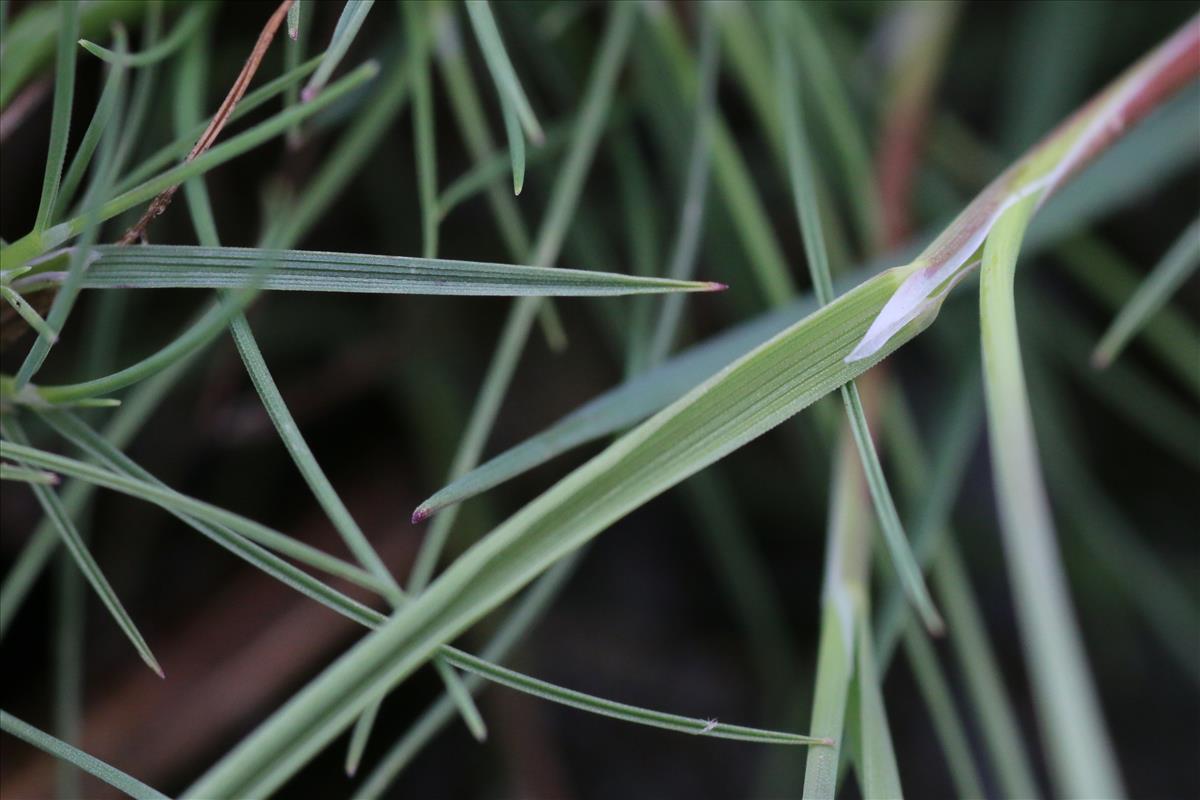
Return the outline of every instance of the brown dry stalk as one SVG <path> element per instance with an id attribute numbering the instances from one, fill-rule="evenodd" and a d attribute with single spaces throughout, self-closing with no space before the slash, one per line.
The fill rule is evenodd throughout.
<path id="1" fill-rule="evenodd" d="M 236 80 L 218 110 L 185 159 L 185 163 L 193 160 L 210 148 L 229 119 L 236 106 L 243 96 L 257 71 L 264 56 L 285 18 L 293 0 L 283 0 L 262 29 L 251 53 Z M 119 241 L 119 245 L 128 245 L 143 239 L 150 223 L 167 209 L 179 187 L 176 183 L 156 196 L 138 222 L 127 231 Z"/>

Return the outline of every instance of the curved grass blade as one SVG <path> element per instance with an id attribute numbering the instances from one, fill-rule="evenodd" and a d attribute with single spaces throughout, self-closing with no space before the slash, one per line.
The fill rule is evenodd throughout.
<path id="1" fill-rule="evenodd" d="M 518 119 L 526 134 L 536 145 L 544 141 L 544 134 L 521 85 L 505 49 L 502 38 L 487 0 L 466 0 L 465 4 L 469 19 L 501 98 L 502 106 L 508 108 Z"/>
<path id="2" fill-rule="evenodd" d="M 980 299 L 986 397 L 995 484 L 1006 555 L 1024 645 L 1051 767 L 1060 791 L 1071 796 L 1122 796 L 1121 781 L 1091 678 L 1057 549 L 1054 525 L 1041 474 L 1020 354 L 1013 297 L 1013 277 L 1021 240 L 1037 198 L 1028 197 L 1001 215 L 989 234 L 984 249 Z"/>
<path id="3" fill-rule="evenodd" d="M 0 729 L 53 756 L 73 764 L 88 773 L 136 800 L 170 800 L 167 796 L 110 765 L 30 725 L 6 712 L 0 711 Z"/>
<path id="4" fill-rule="evenodd" d="M 127 67 L 139 68 L 154 65 L 170 57 L 184 45 L 193 40 L 209 16 L 215 9 L 214 5 L 205 3 L 190 6 L 183 13 L 169 35 L 160 42 L 141 52 L 123 54 L 101 46 L 86 39 L 79 39 L 78 44 L 90 53 L 110 64 L 122 64 Z M 299 2 L 293 4 L 293 10 L 299 5 Z"/>
<path id="5" fill-rule="evenodd" d="M 302 90 L 301 97 L 305 103 L 312 102 L 323 89 L 353 42 L 373 5 L 375 0 L 347 0 L 333 32 L 329 46 L 323 55 L 319 66 L 307 86 Z"/>
<path id="6" fill-rule="evenodd" d="M 264 290 L 348 292 L 365 293 L 480 296 L 609 296 L 676 291 L 713 291 L 724 287 L 719 284 L 557 268 L 425 258 L 254 248 L 147 245 L 132 247 L 105 245 L 92 250 L 98 256 L 81 280 L 85 289 L 139 288 L 243 288 L 255 281 L 255 267 L 269 260 L 273 270 L 257 281 Z M 32 272 L 13 283 L 25 289 L 55 283 L 64 277 L 60 272 Z"/>
<path id="7" fill-rule="evenodd" d="M 95 150 L 108 123 L 117 109 L 117 92 L 121 88 L 122 70 L 111 67 L 106 75 L 103 88 L 92 117 L 61 182 L 48 222 L 58 221 L 65 211 L 79 186 L 90 164 Z"/>
<path id="8" fill-rule="evenodd" d="M 1200 44 L 1200 18 L 1190 20 L 1180 30 L 1128 70 L 989 184 L 907 268 L 910 272 L 908 279 L 849 358 L 860 358 L 872 352 L 911 317 L 937 308 L 951 287 L 972 267 L 991 229 L 1006 211 L 1033 196 L 1039 206 L 1076 172 L 1117 140 L 1126 128 L 1143 117 L 1200 74 L 1200 63 L 1192 57 Z"/>
<path id="9" fill-rule="evenodd" d="M 457 667 L 481 676 L 488 680 L 553 702 L 624 721 L 681 732 L 727 739 L 773 744 L 832 746 L 830 739 L 724 724 L 712 719 L 693 718 L 646 709 L 597 697 L 551 684 L 519 673 L 453 648 L 447 648 L 446 659 Z"/>
<path id="10" fill-rule="evenodd" d="M 45 486 L 33 483 L 30 487 L 43 511 L 54 524 L 65 546 L 86 578 L 122 631 L 134 646 L 140 657 L 161 679 L 165 675 L 144 639 L 84 543 L 58 495 Z M 23 431 L 15 419 L 9 419 L 0 426 L 5 436 L 17 443 L 27 445 L 27 441 Z M 8 453 L 11 460 L 19 462 L 25 461 L 18 455 Z"/>
<path id="11" fill-rule="evenodd" d="M 1110 364 L 1144 325 L 1149 318 L 1165 305 L 1170 297 L 1200 265 L 1200 219 L 1192 222 L 1154 268 L 1110 325 L 1093 352 L 1092 362 L 1095 367 L 1102 369 Z"/>

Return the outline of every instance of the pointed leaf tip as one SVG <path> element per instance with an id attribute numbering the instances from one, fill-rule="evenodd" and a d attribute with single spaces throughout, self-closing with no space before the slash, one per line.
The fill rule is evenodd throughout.
<path id="1" fill-rule="evenodd" d="M 411 515 L 411 524 L 418 524 L 422 522 L 432 514 L 433 510 L 423 505 L 417 508 Z"/>

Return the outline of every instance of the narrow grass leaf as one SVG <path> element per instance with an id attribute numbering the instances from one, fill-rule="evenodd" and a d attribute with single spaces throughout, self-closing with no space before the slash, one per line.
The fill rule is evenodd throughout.
<path id="1" fill-rule="evenodd" d="M 959 798 L 983 798 L 987 796 L 982 779 L 972 754 L 967 729 L 956 707 L 952 689 L 929 638 L 919 627 L 909 624 L 903 633 L 905 651 L 915 679 L 929 713 Z"/>
<path id="2" fill-rule="evenodd" d="M 509 58 L 489 4 L 486 0 L 464 0 L 470 22 L 504 105 L 510 106 L 529 138 L 536 144 L 542 144 L 544 135 Z"/>
<path id="3" fill-rule="evenodd" d="M 1110 325 L 1093 352 L 1092 365 L 1102 369 L 1108 366 L 1145 324 L 1147 320 L 1166 304 L 1170 297 L 1200 265 L 1200 219 L 1192 222 L 1154 268 Z"/>
<path id="4" fill-rule="evenodd" d="M 169 511 L 176 511 L 212 524 L 229 528 L 248 539 L 308 565 L 345 579 L 379 594 L 385 591 L 376 578 L 357 567 L 239 515 L 184 495 L 171 489 L 68 458 L 4 440 L 0 445 L 0 456 L 38 466 L 63 475 L 78 478 L 155 504 Z"/>
<path id="5" fill-rule="evenodd" d="M 868 612 L 864 610 L 858 614 L 855 682 L 857 691 L 857 709 L 860 715 L 858 729 L 861 740 L 861 751 L 858 755 L 857 768 L 863 795 L 874 800 L 899 800 L 903 795 L 901 788 L 895 754 L 883 702 L 881 684 L 875 665 Z"/>
<path id="6" fill-rule="evenodd" d="M 66 211 L 87 170 L 104 131 L 114 113 L 118 111 L 116 100 L 123 75 L 120 69 L 110 68 L 105 76 L 103 88 L 95 110 L 62 180 L 48 222 L 58 221 Z"/>
<path id="7" fill-rule="evenodd" d="M 53 522 L 61 539 L 74 560 L 119 627 L 133 645 L 143 660 L 159 677 L 163 677 L 163 671 L 140 633 L 85 544 L 57 494 L 44 485 L 32 483 L 30 487 L 43 511 Z M 25 434 L 15 419 L 10 419 L 0 427 L 6 437 L 20 444 L 27 444 Z M 23 458 L 10 452 L 8 456 L 12 461 L 23 462 Z"/>
<path id="8" fill-rule="evenodd" d="M 775 3 L 770 7 L 773 33 L 772 40 L 776 69 L 775 77 L 781 111 L 793 197 L 796 206 L 810 273 L 818 302 L 824 306 L 833 300 L 832 277 L 821 224 L 821 214 L 817 204 L 813 161 L 806 131 L 799 88 L 796 84 L 789 43 L 785 38 L 789 7 Z M 840 389 L 850 427 L 863 467 L 872 500 L 889 553 L 908 595 L 930 631 L 938 634 L 943 628 L 943 623 L 934 605 L 908 542 L 874 446 L 859 393 L 855 384 L 849 383 Z"/>
<path id="9" fill-rule="evenodd" d="M 41 470 L 37 470 L 6 463 L 0 463 L 0 480 L 20 482 L 50 486 L 59 485 L 60 479 L 56 474 Z"/>
<path id="10" fill-rule="evenodd" d="M 356 37 L 374 3 L 374 0 L 347 0 L 333 32 L 329 45 L 322 57 L 320 65 L 301 94 L 302 100 L 307 103 L 315 99 L 324 88 Z"/>
<path id="11" fill-rule="evenodd" d="M 0 586 L 0 638 L 4 634 L 16 612 L 21 606 L 33 583 L 45 567 L 59 540 L 51 520 L 44 518 L 33 533 Z M 148 417 L 191 364 L 193 359 L 185 357 L 132 391 L 104 429 L 104 439 L 116 448 L 125 447 L 134 437 Z M 75 519 L 86 507 L 94 490 L 93 485 L 74 479 L 65 485 L 60 497 L 69 517 Z"/>
<path id="12" fill-rule="evenodd" d="M 619 71 L 634 32 L 638 9 L 631 4 L 613 7 L 590 75 L 581 110 L 564 163 L 553 186 L 548 207 L 533 248 L 533 262 L 539 266 L 548 266 L 557 260 L 571 222 L 609 110 Z M 539 301 L 533 298 L 525 298 L 513 304 L 451 466 L 451 478 L 456 478 L 477 465 L 538 309 Z M 431 577 L 457 512 L 452 510 L 434 521 L 417 556 L 409 583 L 414 594 L 421 591 Z M 414 512 L 414 523 L 423 518 Z"/>
<path id="13" fill-rule="evenodd" d="M 1088 295 L 1096 299 L 1115 315 L 1138 290 L 1143 278 L 1116 249 L 1098 238 L 1084 234 L 1070 238 L 1055 249 L 1055 257 Z M 1139 333 L 1143 345 L 1195 395 L 1200 397 L 1200 371 L 1194 369 L 1194 343 L 1200 340 L 1200 328 L 1176 307 L 1168 304 L 1146 319 Z"/>
<path id="14" fill-rule="evenodd" d="M 720 284 L 557 268 L 397 256 L 254 248 L 154 245 L 127 247 L 107 245 L 94 248 L 96 259 L 81 280 L 85 289 L 169 288 L 243 288 L 255 281 L 255 268 L 269 260 L 272 271 L 258 281 L 265 290 L 476 296 L 609 296 L 676 291 L 711 291 L 723 288 Z M 61 272 L 34 272 L 19 278 L 15 285 L 24 287 L 52 285 L 66 278 Z"/>
<path id="15" fill-rule="evenodd" d="M 914 315 L 939 307 L 947 292 L 976 264 L 986 237 L 1005 212 L 1032 197 L 1039 206 L 1086 163 L 1113 144 L 1122 133 L 1200 74 L 1200 63 L 1190 57 L 1200 45 L 1200 19 L 1192 19 L 1166 41 L 1127 70 L 1075 114 L 991 182 L 907 268 L 911 275 L 849 358 L 860 358 L 870 353 Z"/>
<path id="16" fill-rule="evenodd" d="M 143 51 L 123 54 L 104 47 L 85 39 L 80 39 L 77 43 L 90 53 L 110 64 L 122 64 L 128 67 L 139 68 L 158 64 L 176 53 L 181 47 L 194 40 L 214 9 L 211 4 L 201 3 L 187 8 L 181 15 L 175 26 L 166 38 Z M 295 2 L 289 12 L 299 7 L 299 2 Z"/>
<path id="17" fill-rule="evenodd" d="M 32 305 L 27 302 L 22 296 L 9 286 L 0 284 L 0 295 L 21 317 L 32 330 L 52 344 L 57 343 L 58 335 Z"/>
<path id="18" fill-rule="evenodd" d="M 453 648 L 448 648 L 447 660 L 458 667 L 481 676 L 491 681 L 553 702 L 624 721 L 681 732 L 727 739 L 773 744 L 830 746 L 832 741 L 822 738 L 725 724 L 713 719 L 692 718 L 650 710 L 589 695 L 554 685 L 513 671 Z"/>
<path id="19" fill-rule="evenodd" d="M 711 159 L 711 132 L 715 107 L 719 62 L 719 48 L 713 13 L 707 6 L 702 6 L 703 19 L 701 36 L 700 73 L 696 96 L 692 139 L 677 232 L 667 273 L 673 279 L 687 279 L 693 275 L 699 247 L 706 202 Z M 683 310 L 682 298 L 664 298 L 658 319 L 648 346 L 647 359 L 649 364 L 656 364 L 664 359 L 672 348 Z"/>
<path id="20" fill-rule="evenodd" d="M 168 800 L 167 796 L 110 765 L 30 725 L 6 712 L 0 711 L 0 729 L 9 734 L 59 759 L 69 762 L 135 800 Z"/>
<path id="21" fill-rule="evenodd" d="M 48 147 L 41 193 L 33 230 L 41 232 L 51 223 L 51 215 L 56 202 L 69 139 L 75 83 L 76 59 L 75 41 L 78 37 L 80 21 L 80 7 L 78 3 L 67 2 L 56 5 L 61 17 L 58 25 L 53 106 Z"/>

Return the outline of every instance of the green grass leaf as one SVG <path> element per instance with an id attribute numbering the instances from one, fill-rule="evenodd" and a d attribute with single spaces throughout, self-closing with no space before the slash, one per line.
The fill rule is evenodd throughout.
<path id="1" fill-rule="evenodd" d="M 374 4 L 374 0 L 347 0 L 333 32 L 329 45 L 321 59 L 320 65 L 300 95 L 305 103 L 312 102 L 324 88 L 335 70 L 349 49 Z"/>
<path id="2" fill-rule="evenodd" d="M 502 98 L 507 97 L 528 137 L 536 144 L 541 144 L 544 138 L 542 130 L 509 59 L 489 4 L 486 0 L 464 0 L 469 18 L 494 81 Z"/>
<path id="3" fill-rule="evenodd" d="M 985 243 L 980 291 L 981 321 L 989 436 L 999 512 L 1010 579 L 1051 768 L 1060 791 L 1071 796 L 1105 797 L 1123 795 L 1113 749 L 1107 734 L 1068 593 L 1058 552 L 1053 520 L 1043 484 L 1021 360 L 1013 295 L 1013 277 L 1022 237 L 1037 199 L 1029 196 L 1000 215 Z"/>
<path id="4" fill-rule="evenodd" d="M 784 38 L 789 15 L 786 6 L 773 5 L 771 9 L 772 45 L 775 55 L 777 97 L 781 110 L 793 197 L 804 242 L 809 270 L 818 302 L 825 306 L 833 300 L 832 277 L 821 224 L 821 213 L 817 203 L 814 165 L 806 131 L 799 89 L 795 81 L 789 41 Z M 943 628 L 943 623 L 933 603 L 904 531 L 872 440 L 862 402 L 855 384 L 849 383 L 839 389 L 886 546 L 906 591 L 930 632 L 939 633 Z"/>
<path id="5" fill-rule="evenodd" d="M 135 68 L 155 65 L 173 55 L 187 43 L 194 40 L 211 13 L 215 10 L 212 5 L 203 3 L 189 7 L 183 12 L 175 26 L 166 38 L 144 51 L 133 53 L 119 53 L 84 39 L 80 39 L 78 44 L 90 53 L 110 64 L 120 64 Z M 291 12 L 300 5 L 297 1 L 289 11 L 289 20 Z"/>
<path id="6" fill-rule="evenodd" d="M 1102 369 L 1109 365 L 1153 315 L 1166 304 L 1170 297 L 1200 265 L 1200 219 L 1192 222 L 1145 279 L 1108 328 L 1093 352 L 1092 364 Z"/>
<path id="7" fill-rule="evenodd" d="M 772 744 L 830 746 L 832 742 L 823 738 L 725 724 L 713 719 L 691 718 L 628 705 L 557 686 L 516 672 L 453 648 L 448 648 L 447 660 L 459 668 L 479 675 L 491 681 L 553 702 L 624 721 L 680 732 L 726 739 Z"/>
<path id="8" fill-rule="evenodd" d="M 54 86 L 53 111 L 42 188 L 34 228 L 36 232 L 44 231 L 51 221 L 51 215 L 56 202 L 69 138 L 75 83 L 76 59 L 75 41 L 78 37 L 80 21 L 80 6 L 75 3 L 62 3 L 57 5 L 61 15 L 57 31 L 57 49 Z"/>
<path id="9" fill-rule="evenodd" d="M 43 511 L 53 523 L 63 543 L 86 578 L 122 631 L 134 646 L 141 658 L 159 677 L 163 677 L 163 672 L 144 639 L 88 549 L 57 494 L 44 485 L 31 482 L 30 487 Z M 22 429 L 15 419 L 10 418 L 0 426 L 6 438 L 27 446 L 27 440 Z M 20 463 L 26 460 L 12 451 L 5 454 L 12 460 Z"/>
<path id="10" fill-rule="evenodd" d="M 0 711 L 0 729 L 51 755 L 74 765 L 136 800 L 168 800 L 167 796 L 110 765 L 30 725 L 6 712 Z"/>
<path id="11" fill-rule="evenodd" d="M 39 466 L 66 476 L 75 477 L 155 504 L 173 513 L 177 512 L 202 520 L 215 526 L 229 528 L 245 538 L 301 562 L 350 581 L 379 594 L 385 591 L 376 578 L 357 567 L 239 515 L 187 496 L 166 487 L 12 442 L 0 442 L 0 454 L 13 460 Z"/>
<path id="12" fill-rule="evenodd" d="M 98 289 L 131 288 L 242 288 L 256 283 L 266 290 L 477 296 L 609 296 L 676 291 L 713 291 L 724 287 L 719 284 L 556 268 L 410 257 L 253 248 L 153 245 L 130 247 L 107 245 L 93 249 L 97 257 L 81 280 L 84 288 Z M 64 277 L 55 272 L 35 272 L 18 279 L 15 286 L 42 286 Z M 266 261 L 272 266 L 265 276 L 256 279 L 254 271 Z"/>
<path id="13" fill-rule="evenodd" d="M 61 479 L 53 473 L 41 470 L 31 469 L 8 463 L 0 463 L 0 480 L 38 484 L 45 486 L 57 486 Z"/>

